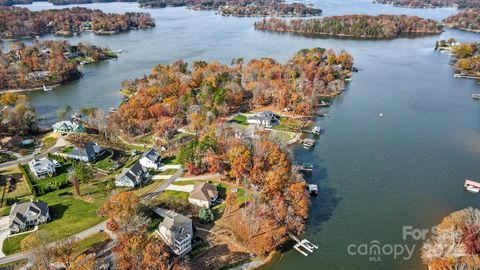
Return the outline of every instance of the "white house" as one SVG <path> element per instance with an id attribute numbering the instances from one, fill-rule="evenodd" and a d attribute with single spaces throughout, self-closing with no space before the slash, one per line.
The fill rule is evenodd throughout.
<path id="1" fill-rule="evenodd" d="M 38 201 L 34 201 L 17 204 L 14 204 L 11 209 L 9 217 L 9 227 L 11 233 L 17 233 L 23 231 L 29 227 L 35 226 L 39 224 L 46 223 L 50 219 L 49 212 L 48 204 L 45 202 L 37 200 Z"/>
<path id="2" fill-rule="evenodd" d="M 31 173 L 35 176 L 39 178 L 51 177 L 52 176 L 56 173 L 56 169 L 59 165 L 60 164 L 54 162 L 51 160 L 47 158 L 39 159 L 35 159 L 35 158 L 28 163 Z"/>
<path id="3" fill-rule="evenodd" d="M 172 249 L 175 254 L 179 256 L 183 256 L 189 252 L 192 248 L 191 242 L 193 237 L 193 229 L 192 220 L 187 217 L 177 213 L 169 211 L 164 218 L 164 220 L 159 224 L 158 228 L 157 233 L 166 244 Z"/>
<path id="4" fill-rule="evenodd" d="M 161 165 L 161 157 L 159 152 L 152 148 L 151 148 L 143 154 L 139 161 L 142 166 L 146 168 L 154 169 L 155 170 L 159 170 Z"/>
<path id="5" fill-rule="evenodd" d="M 211 205 L 216 201 L 218 197 L 218 193 L 217 188 L 216 186 L 208 183 L 203 183 L 199 185 L 195 185 L 194 189 L 190 192 L 188 200 L 189 200 L 189 203 L 202 207 L 210 208 Z"/>
<path id="6" fill-rule="evenodd" d="M 270 111 L 265 111 L 256 114 L 252 116 L 247 117 L 247 123 L 250 124 L 268 127 L 271 127 L 279 124 L 279 119 L 277 115 Z"/>

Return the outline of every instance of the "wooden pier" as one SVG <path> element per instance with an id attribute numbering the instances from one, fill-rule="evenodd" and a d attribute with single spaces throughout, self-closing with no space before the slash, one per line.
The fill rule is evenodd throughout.
<path id="1" fill-rule="evenodd" d="M 302 254 L 302 255 L 306 256 L 310 255 L 307 253 L 313 253 L 315 249 L 318 249 L 318 246 L 315 245 L 306 239 L 301 240 L 297 237 L 291 233 L 289 231 L 289 236 L 295 241 L 298 243 L 294 245 L 294 248 Z"/>
<path id="2" fill-rule="evenodd" d="M 463 74 L 454 74 L 454 78 L 458 78 L 473 79 L 480 80 L 480 77 L 476 76 L 467 75 Z"/>
<path id="3" fill-rule="evenodd" d="M 303 139 L 302 143 L 304 148 L 308 150 L 309 150 L 314 147 L 315 143 L 315 140 L 308 138 L 304 138 L 306 139 Z"/>

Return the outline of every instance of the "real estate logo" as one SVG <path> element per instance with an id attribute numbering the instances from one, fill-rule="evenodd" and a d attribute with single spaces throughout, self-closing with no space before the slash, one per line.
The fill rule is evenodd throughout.
<path id="1" fill-rule="evenodd" d="M 402 239 L 405 243 L 382 243 L 377 240 L 371 240 L 373 241 L 357 244 L 351 244 L 347 246 L 347 251 L 349 255 L 356 256 L 363 256 L 368 257 L 368 260 L 372 262 L 378 262 L 382 261 L 382 257 L 390 257 L 396 260 L 410 260 L 412 257 L 417 247 L 421 244 L 415 243 L 411 244 L 411 241 L 421 242 L 427 239 L 428 234 L 430 233 L 434 239 L 437 231 L 435 226 L 430 229 L 419 229 L 409 225 L 402 227 Z M 406 241 L 410 241 L 407 244 Z"/>

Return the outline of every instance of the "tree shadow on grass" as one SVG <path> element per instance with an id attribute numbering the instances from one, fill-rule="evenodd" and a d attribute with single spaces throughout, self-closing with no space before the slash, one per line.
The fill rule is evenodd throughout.
<path id="1" fill-rule="evenodd" d="M 68 209 L 69 205 L 61 204 L 57 204 L 49 206 L 49 210 L 51 219 L 54 220 L 63 218 L 65 211 Z"/>

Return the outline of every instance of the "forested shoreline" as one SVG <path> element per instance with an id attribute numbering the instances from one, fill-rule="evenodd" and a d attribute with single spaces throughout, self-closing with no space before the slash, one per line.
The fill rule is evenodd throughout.
<path id="1" fill-rule="evenodd" d="M 55 85 L 63 82 L 80 78 L 82 74 L 77 67 L 78 64 L 99 61 L 117 57 L 110 49 L 97 47 L 88 43 L 80 43 L 76 45 L 72 45 L 66 41 L 36 41 L 33 45 L 27 46 L 22 43 L 16 44 L 14 48 L 8 52 L 4 53 L 0 51 L 0 91 L 5 90 L 16 90 L 38 88 L 44 85 Z"/>
<path id="2" fill-rule="evenodd" d="M 475 8 L 473 9 L 465 9 L 454 15 L 450 16 L 442 21 L 445 26 L 459 29 L 467 31 L 478 32 L 480 31 L 480 8 Z"/>
<path id="3" fill-rule="evenodd" d="M 0 7 L 0 38 L 5 39 L 12 39 L 37 36 L 44 34 L 51 33 L 59 35 L 68 36 L 78 33 L 89 31 L 99 34 L 109 34 L 127 31 L 133 29 L 142 29 L 155 26 L 154 21 L 148 13 L 144 13 L 128 12 L 122 15 L 110 13 L 104 13 L 103 11 L 77 7 L 66 9 L 55 9 L 39 11 L 31 11 L 25 8 L 13 7 Z"/>
<path id="4" fill-rule="evenodd" d="M 447 7 L 470 8 L 480 7 L 480 0 L 375 0 L 374 2 L 381 4 L 387 4 L 401 7 L 420 8 L 432 8 Z"/>
<path id="5" fill-rule="evenodd" d="M 255 29 L 260 30 L 283 32 L 337 36 L 342 37 L 363 38 L 382 39 L 395 38 L 403 34 L 438 34 L 442 32 L 442 26 L 436 21 L 413 16 L 399 15 L 380 15 L 376 16 L 364 15 L 345 15 L 343 16 L 336 16 L 326 17 L 319 19 L 303 19 L 285 20 L 273 18 L 263 20 L 255 23 Z"/>

